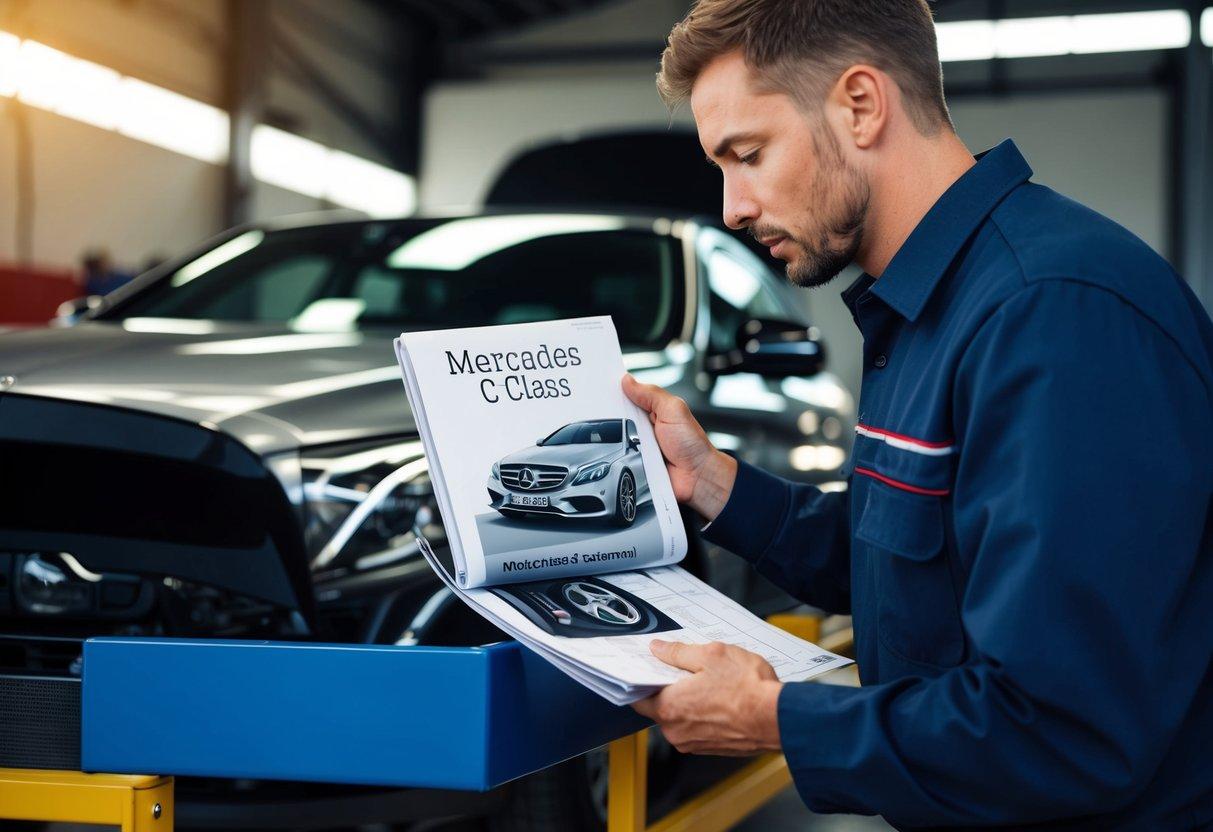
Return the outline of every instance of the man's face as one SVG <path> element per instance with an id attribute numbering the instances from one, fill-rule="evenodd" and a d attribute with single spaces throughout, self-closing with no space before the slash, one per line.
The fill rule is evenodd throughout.
<path id="1" fill-rule="evenodd" d="M 788 279 L 800 286 L 819 286 L 829 281 L 853 260 L 860 245 L 870 191 L 866 178 L 846 161 L 839 142 L 821 114 L 805 114 L 787 94 L 760 90 L 756 77 L 737 51 L 717 58 L 703 69 L 692 88 L 691 105 L 702 145 L 710 161 L 719 166 L 724 178 L 724 221 L 731 229 L 745 228 L 776 257 L 786 261 Z"/>

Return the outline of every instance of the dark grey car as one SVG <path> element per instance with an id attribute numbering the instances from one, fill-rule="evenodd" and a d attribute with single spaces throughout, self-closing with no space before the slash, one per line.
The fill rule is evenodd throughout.
<path id="1" fill-rule="evenodd" d="M 411 530 L 416 522 L 442 535 L 422 452 L 390 343 L 401 330 L 507 323 L 611 313 L 632 373 L 684 396 L 718 446 L 788 476 L 839 489 L 850 446 L 851 399 L 837 379 L 822 370 L 822 348 L 782 280 L 726 232 L 694 219 L 607 213 L 533 212 L 389 221 L 304 222 L 240 228 L 137 279 L 70 326 L 0 334 L 0 441 L 0 670 L 11 673 L 79 674 L 80 639 L 101 634 L 310 639 L 381 643 L 479 644 L 499 636 L 443 591 L 419 554 Z M 274 802 L 273 821 L 250 810 L 241 786 L 181 782 L 178 788 L 178 826 L 278 824 L 292 817 L 337 825 L 456 813 L 489 814 L 510 805 L 510 791 L 443 802 L 431 794 L 259 784 L 258 799 Z M 791 603 L 729 558 L 695 543 L 688 565 L 761 613 Z M 582 764 L 575 810 L 597 819 L 605 784 Z"/>

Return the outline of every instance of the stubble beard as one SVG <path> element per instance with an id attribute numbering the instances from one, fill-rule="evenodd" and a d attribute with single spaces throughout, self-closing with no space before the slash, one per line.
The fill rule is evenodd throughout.
<path id="1" fill-rule="evenodd" d="M 811 207 L 829 206 L 829 213 L 822 221 L 812 241 L 797 236 L 790 239 L 800 248 L 800 256 L 787 262 L 786 273 L 789 281 L 800 287 L 811 288 L 826 285 L 853 262 L 861 244 L 870 198 L 870 186 L 864 177 L 846 163 L 836 138 L 823 123 L 814 136 L 820 162 L 810 187 Z"/>

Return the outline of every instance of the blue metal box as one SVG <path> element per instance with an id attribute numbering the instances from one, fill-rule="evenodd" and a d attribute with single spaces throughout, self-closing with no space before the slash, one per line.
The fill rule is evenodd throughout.
<path id="1" fill-rule="evenodd" d="M 536 655 L 511 642 L 476 648 L 415 647 L 106 637 L 91 639 L 85 643 L 82 703 L 82 765 L 85 771 L 294 780 L 484 790 L 576 755 L 648 725 L 629 708 L 615 707 L 565 676 Z"/>

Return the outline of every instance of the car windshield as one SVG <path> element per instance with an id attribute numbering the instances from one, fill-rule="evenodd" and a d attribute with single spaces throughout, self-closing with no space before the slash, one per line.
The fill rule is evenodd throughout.
<path id="1" fill-rule="evenodd" d="M 591 422 L 579 422 L 564 426 L 545 438 L 541 444 L 544 446 L 582 444 L 619 444 L 622 440 L 622 424 L 620 420 L 604 420 Z"/>
<path id="2" fill-rule="evenodd" d="M 623 345 L 662 348 L 675 336 L 682 316 L 683 285 L 677 247 L 671 237 L 629 227 L 623 217 L 604 215 L 496 215 L 438 220 L 370 221 L 291 229 L 247 231 L 206 252 L 99 317 L 110 320 L 143 317 L 286 324 L 298 331 L 343 331 L 383 327 L 394 331 L 515 323 L 604 314 L 611 314 Z"/>

